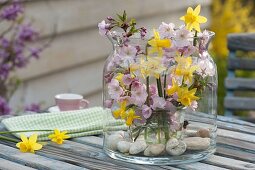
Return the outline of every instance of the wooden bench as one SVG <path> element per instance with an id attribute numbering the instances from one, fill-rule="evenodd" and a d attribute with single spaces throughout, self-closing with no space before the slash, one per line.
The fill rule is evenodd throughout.
<path id="1" fill-rule="evenodd" d="M 44 148 L 35 154 L 27 153 L 22 153 L 16 148 L 15 143 L 0 141 L 0 170 L 30 170 L 34 169 L 61 170 L 71 170 L 92 169 L 115 170 L 119 169 L 124 170 L 132 169 L 139 170 L 177 170 L 184 169 L 201 170 L 205 169 L 220 170 L 228 169 L 241 170 L 255 170 L 255 124 L 227 117 L 219 116 L 218 121 L 217 151 L 214 155 L 203 161 L 190 164 L 186 164 L 173 166 L 161 166 L 141 165 L 128 163 L 112 159 L 103 153 L 103 139 L 101 135 L 97 136 L 90 136 L 77 138 L 67 141 L 62 145 L 53 144 L 49 142 Z M 0 131 L 6 130 L 0 123 Z"/>
<path id="2" fill-rule="evenodd" d="M 255 91 L 255 79 L 240 77 L 236 77 L 236 70 L 255 71 L 255 59 L 253 59 L 245 57 L 237 57 L 236 55 L 237 51 L 244 51 L 242 52 L 254 51 L 255 53 L 255 33 L 245 33 L 241 34 L 229 34 L 228 37 L 228 48 L 230 52 L 229 54 L 228 65 L 228 75 L 226 79 L 225 80 L 225 86 L 227 90 L 227 95 L 224 100 L 225 114 L 227 116 L 232 116 L 234 111 L 239 110 L 255 110 L 255 98 L 249 97 L 239 97 L 234 95 L 235 90 L 236 91 Z"/>

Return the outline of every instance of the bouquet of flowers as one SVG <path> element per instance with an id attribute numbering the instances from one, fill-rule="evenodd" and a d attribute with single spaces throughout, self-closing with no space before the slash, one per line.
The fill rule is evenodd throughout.
<path id="1" fill-rule="evenodd" d="M 125 10 L 123 15 L 118 15 L 117 19 L 110 17 L 98 24 L 100 34 L 107 37 L 113 42 L 114 50 L 110 57 L 107 59 L 104 71 L 104 106 L 111 109 L 114 118 L 124 120 L 129 129 L 130 137 L 133 142 L 142 136 L 150 143 L 166 143 L 173 136 L 177 138 L 188 123 L 183 117 L 181 113 L 183 110 L 188 111 L 194 111 L 198 108 L 201 101 L 208 96 L 216 87 L 215 80 L 216 71 L 215 66 L 207 51 L 208 43 L 213 34 L 212 32 L 206 31 L 201 32 L 200 25 L 208 20 L 204 17 L 199 15 L 201 6 L 199 4 L 194 10 L 189 6 L 186 14 L 180 18 L 185 24 L 178 27 L 173 23 L 168 24 L 163 22 L 158 28 L 153 30 L 153 36 L 147 35 L 147 30 L 143 27 L 137 28 L 135 19 L 128 19 Z M 203 101 L 200 106 L 203 107 Z"/>

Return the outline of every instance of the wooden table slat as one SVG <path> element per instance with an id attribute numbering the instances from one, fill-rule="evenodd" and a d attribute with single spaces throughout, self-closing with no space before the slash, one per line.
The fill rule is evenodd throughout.
<path id="1" fill-rule="evenodd" d="M 42 169 L 59 170 L 59 169 L 64 170 L 71 170 L 69 169 L 75 170 L 79 170 L 83 169 L 83 168 L 70 164 L 54 160 L 35 154 L 27 153 L 22 153 L 17 149 L 7 146 L 0 144 L 0 157 L 17 163 L 28 166 L 34 168 L 38 169 Z"/>
<path id="2" fill-rule="evenodd" d="M 217 166 L 223 167 L 226 168 L 233 170 L 250 170 L 255 169 L 255 164 L 250 163 L 238 160 L 236 160 L 229 158 L 224 157 L 215 155 L 212 156 L 207 159 L 203 161 L 202 162 Z"/>
<path id="3" fill-rule="evenodd" d="M 18 169 L 23 170 L 35 170 L 35 169 L 30 167 L 19 164 L 2 158 L 0 158 L 0 169 L 3 170 L 15 170 L 13 169 L 20 170 Z"/>

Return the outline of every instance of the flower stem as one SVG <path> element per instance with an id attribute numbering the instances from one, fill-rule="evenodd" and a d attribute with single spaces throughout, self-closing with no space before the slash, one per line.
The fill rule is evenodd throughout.
<path id="1" fill-rule="evenodd" d="M 198 31 L 195 31 L 195 35 L 193 41 L 193 46 L 196 46 L 197 42 L 197 37 Z"/>
<path id="2" fill-rule="evenodd" d="M 166 98 L 166 72 L 164 75 L 164 98 Z"/>
<path id="3" fill-rule="evenodd" d="M 146 103 L 148 107 L 149 105 L 150 91 L 149 88 L 149 76 L 147 76 L 146 79 L 146 88 L 148 96 L 147 95 Z"/>
<path id="4" fill-rule="evenodd" d="M 159 97 L 163 97 L 162 89 L 161 80 L 160 76 L 157 80 L 157 85 Z"/>
<path id="5" fill-rule="evenodd" d="M 16 139 L 3 136 L 0 135 L 0 140 L 4 140 L 17 143 L 18 142 L 20 141 L 18 140 L 16 140 Z"/>

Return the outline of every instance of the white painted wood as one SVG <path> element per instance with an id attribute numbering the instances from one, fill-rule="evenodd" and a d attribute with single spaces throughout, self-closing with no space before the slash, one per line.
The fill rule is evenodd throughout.
<path id="1" fill-rule="evenodd" d="M 13 107 L 20 105 L 28 104 L 34 102 L 44 102 L 44 106 L 47 107 L 52 105 L 55 103 L 54 98 L 55 95 L 61 93 L 67 93 L 65 92 L 84 94 L 85 98 L 91 94 L 91 92 L 95 92 L 99 91 L 102 87 L 102 76 L 104 60 L 102 60 L 91 64 L 85 65 L 81 67 L 75 68 L 69 70 L 65 70 L 61 72 L 57 72 L 48 76 L 45 76 L 39 79 L 34 79 L 28 82 L 25 82 L 23 86 L 19 88 L 17 92 L 11 100 L 11 103 Z M 97 101 L 93 101 L 92 104 L 95 105 L 99 104 L 100 99 L 92 95 L 90 100 L 97 98 Z M 23 93 L 19 91 L 25 91 Z"/>
<path id="2" fill-rule="evenodd" d="M 150 0 L 139 0 L 141 1 L 133 0 L 109 0 L 105 1 L 101 0 L 58 0 L 38 1 L 34 0 L 26 3 L 26 15 L 34 18 L 34 22 L 36 26 L 42 30 L 43 34 L 47 35 L 52 33 L 52 28 L 55 23 L 58 27 L 57 33 L 69 32 L 72 31 L 91 27 L 96 26 L 98 22 L 102 20 L 107 16 L 114 15 L 123 11 L 123 9 L 127 11 L 130 17 L 145 17 L 159 15 L 165 13 L 175 12 L 179 10 L 185 12 L 186 6 L 194 6 L 197 4 L 202 4 L 204 10 L 211 2 L 211 0 L 188 0 L 190 1 L 182 0 L 156 0 L 158 1 Z"/>

